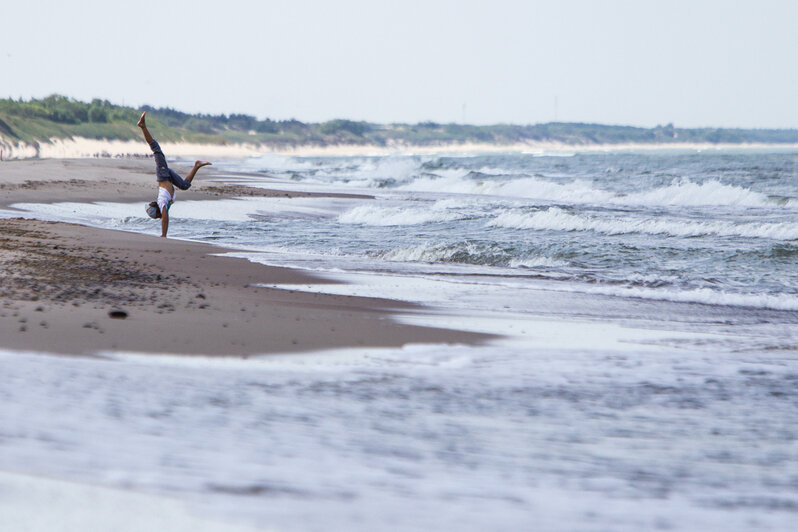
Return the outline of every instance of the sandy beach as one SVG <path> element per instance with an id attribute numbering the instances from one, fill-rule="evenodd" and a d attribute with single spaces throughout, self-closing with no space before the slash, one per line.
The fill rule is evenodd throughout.
<path id="1" fill-rule="evenodd" d="M 0 250 L 2 307 L 0 314 L 0 348 L 71 354 L 89 354 L 111 351 L 214 355 L 246 355 L 293 352 L 353 346 L 399 346 L 411 343 L 476 343 L 488 337 L 476 334 L 397 324 L 390 313 L 412 311 L 414 307 L 397 301 L 295 292 L 257 287 L 261 284 L 304 284 L 325 282 L 298 271 L 255 264 L 243 259 L 213 256 L 225 250 L 203 244 L 68 224 L 14 218 L 0 220 Z M 87 201 L 147 201 L 153 194 L 152 161 L 129 159 L 94 159 L 72 160 L 51 159 L 0 162 L 0 209 L 18 202 Z M 222 198 L 245 194 L 291 197 L 308 195 L 216 183 L 207 173 L 190 192 L 192 199 Z"/>

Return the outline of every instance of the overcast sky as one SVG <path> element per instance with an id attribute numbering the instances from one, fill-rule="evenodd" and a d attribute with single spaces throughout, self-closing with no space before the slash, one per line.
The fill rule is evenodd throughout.
<path id="1" fill-rule="evenodd" d="M 5 2 L 0 11 L 0 97 L 27 98 L 58 93 L 85 100 L 97 97 L 131 105 L 167 106 L 190 112 L 251 114 L 263 118 L 321 121 L 336 118 L 389 122 L 535 123 L 556 120 L 651 126 L 672 122 L 678 127 L 798 127 L 798 1 L 635 0 L 479 1 L 460 0 L 390 1 L 368 0 L 310 1 L 170 0 L 125 2 L 44 0 L 27 2 Z"/>

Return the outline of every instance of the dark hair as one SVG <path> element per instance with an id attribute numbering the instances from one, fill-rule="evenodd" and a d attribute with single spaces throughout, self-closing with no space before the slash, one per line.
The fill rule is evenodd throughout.
<path id="1" fill-rule="evenodd" d="M 158 205 L 156 201 L 152 201 L 154 202 L 150 202 L 149 205 L 151 207 L 155 207 L 156 209 L 157 215 L 156 213 L 155 219 L 157 219 L 162 218 L 162 214 L 160 208 L 158 208 Z"/>

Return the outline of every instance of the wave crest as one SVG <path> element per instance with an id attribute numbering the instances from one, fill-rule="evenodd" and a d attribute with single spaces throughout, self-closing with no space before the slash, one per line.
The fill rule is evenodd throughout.
<path id="1" fill-rule="evenodd" d="M 376 205 L 364 205 L 357 207 L 338 216 L 338 223 L 377 226 L 406 226 L 455 220 L 459 217 L 456 213 L 442 209 L 430 209 L 395 207 L 380 207 Z"/>
<path id="2" fill-rule="evenodd" d="M 520 257 L 512 257 L 513 250 L 506 250 L 495 244 L 479 242 L 460 242 L 452 244 L 434 244 L 427 242 L 419 245 L 380 252 L 373 255 L 384 260 L 402 262 L 452 263 L 465 264 L 499 266 L 516 268 L 554 267 L 567 266 L 565 262 L 540 255 Z"/>
<path id="3" fill-rule="evenodd" d="M 616 199 L 615 202 L 628 204 L 652 206 L 663 205 L 696 206 L 747 206 L 751 207 L 770 206 L 775 206 L 776 202 L 770 200 L 767 195 L 742 187 L 724 184 L 716 180 L 711 180 L 700 183 L 696 183 L 688 179 L 675 179 L 670 185 L 643 192 L 635 193 Z"/>
<path id="4" fill-rule="evenodd" d="M 710 206 L 773 207 L 795 205 L 795 200 L 791 198 L 781 201 L 771 198 L 767 195 L 744 187 L 723 183 L 717 180 L 710 180 L 698 183 L 686 178 L 674 179 L 670 184 L 649 190 L 625 194 L 602 189 L 592 182 L 578 179 L 570 182 L 561 183 L 537 177 L 514 177 L 510 179 L 505 175 L 472 171 L 467 174 L 431 175 L 422 175 L 400 185 L 398 189 L 411 191 L 500 196 L 551 201 L 566 204 L 602 204 L 648 206 L 683 206 L 687 207 Z"/>
<path id="5" fill-rule="evenodd" d="M 513 211 L 504 212 L 485 224 L 489 227 L 501 227 L 515 229 L 550 230 L 561 231 L 590 231 L 612 235 L 635 233 L 658 234 L 682 237 L 692 237 L 712 235 L 723 236 L 735 236 L 755 238 L 766 238 L 778 240 L 798 240 L 798 223 L 776 222 L 744 223 L 735 223 L 724 221 L 701 222 L 668 218 L 657 219 L 645 218 L 603 218 L 592 216 L 570 214 L 559 207 L 552 207 L 544 210 L 532 213 Z"/>

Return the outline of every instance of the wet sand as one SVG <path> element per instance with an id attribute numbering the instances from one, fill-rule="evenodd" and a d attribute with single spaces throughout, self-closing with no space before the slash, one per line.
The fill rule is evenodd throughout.
<path id="1" fill-rule="evenodd" d="M 12 203 L 63 201 L 79 202 L 108 201 L 126 202 L 139 201 L 146 202 L 155 200 L 157 193 L 154 171 L 154 162 L 150 157 L 139 159 L 36 159 L 4 161 L 0 162 L 0 208 L 8 208 Z M 215 169 L 207 168 L 201 170 L 189 191 L 181 192 L 181 199 L 190 193 L 190 199 L 218 199 L 222 197 L 247 196 L 258 196 L 307 197 L 320 195 L 315 193 L 254 188 L 241 185 L 219 182 L 213 178 Z M 191 167 L 170 164 L 180 175 L 185 175 Z M 323 194 L 330 197 L 369 197 L 350 194 Z M 243 177 L 247 174 L 236 174 Z"/>
<path id="2" fill-rule="evenodd" d="M 0 220 L 0 347 L 17 350 L 90 355 L 110 351 L 239 356 L 361 346 L 399 346 L 411 343 L 480 343 L 489 336 L 449 330 L 403 325 L 391 317 L 397 313 L 418 311 L 422 309 L 390 300 L 303 293 L 261 287 L 257 284 L 310 284 L 324 281 L 297 270 L 259 265 L 243 259 L 213 256 L 225 250 L 204 244 L 67 224 L 13 218 Z M 145 159 L 47 160 L 0 162 L 0 209 L 17 202 L 80 201 L 149 201 L 154 195 L 153 162 Z M 242 192 L 238 186 L 218 184 L 209 172 L 197 179 L 190 192 L 192 199 L 229 197 Z M 261 195 L 301 196 L 283 191 L 257 191 Z"/>

